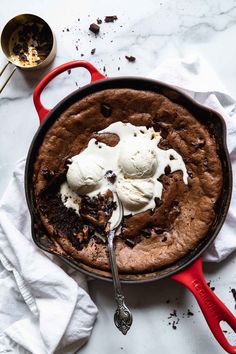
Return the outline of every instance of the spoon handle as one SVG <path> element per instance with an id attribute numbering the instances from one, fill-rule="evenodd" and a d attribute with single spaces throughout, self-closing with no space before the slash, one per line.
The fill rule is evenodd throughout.
<path id="1" fill-rule="evenodd" d="M 114 248 L 113 240 L 114 240 L 115 233 L 114 229 L 109 232 L 108 239 L 108 244 L 109 256 L 112 274 L 115 293 L 115 299 L 117 304 L 117 308 L 114 315 L 114 322 L 117 328 L 125 335 L 128 331 L 130 328 L 132 324 L 132 315 L 130 311 L 126 305 L 125 304 L 124 296 L 122 293 L 120 281 L 119 277 Z"/>

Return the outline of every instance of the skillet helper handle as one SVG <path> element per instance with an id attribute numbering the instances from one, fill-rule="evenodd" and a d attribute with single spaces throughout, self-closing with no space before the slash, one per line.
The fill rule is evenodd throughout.
<path id="1" fill-rule="evenodd" d="M 94 82 L 105 78 L 105 76 L 100 73 L 93 65 L 86 61 L 72 61 L 67 63 L 66 63 L 59 66 L 54 69 L 45 76 L 40 82 L 37 86 L 34 91 L 33 98 L 35 107 L 39 117 L 40 123 L 41 124 L 44 120 L 50 110 L 45 107 L 44 106 L 41 102 L 41 93 L 51 80 L 61 73 L 68 70 L 73 68 L 82 67 L 88 70 L 91 76 L 91 82 Z"/>
<path id="2" fill-rule="evenodd" d="M 236 346 L 231 345 L 228 341 L 223 332 L 220 326 L 220 321 L 225 321 L 236 333 L 236 318 L 214 293 L 209 287 L 205 281 L 202 269 L 202 258 L 200 257 L 195 261 L 188 267 L 182 271 L 178 273 L 173 275 L 171 278 L 181 283 L 187 287 L 191 291 L 195 297 L 210 328 L 215 337 L 220 344 L 225 350 L 227 352 L 232 354 L 236 354 Z"/>

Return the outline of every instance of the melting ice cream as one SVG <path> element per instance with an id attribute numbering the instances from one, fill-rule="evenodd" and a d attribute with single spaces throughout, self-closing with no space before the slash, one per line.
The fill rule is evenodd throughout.
<path id="1" fill-rule="evenodd" d="M 182 171 L 184 184 L 188 184 L 188 176 L 186 168 L 182 158 L 174 149 L 162 150 L 157 146 L 161 139 L 160 133 L 155 132 L 153 128 L 148 128 L 144 126 L 135 126 L 129 123 L 116 122 L 112 124 L 105 129 L 97 133 L 112 133 L 118 135 L 119 141 L 117 145 L 112 147 L 100 142 L 93 138 L 89 142 L 87 148 L 77 155 L 71 158 L 71 163 L 69 166 L 67 174 L 67 180 L 61 187 L 61 195 L 63 203 L 68 207 L 72 207 L 79 214 L 79 200 L 78 195 L 87 195 L 91 197 L 104 192 L 108 189 L 116 192 L 124 207 L 124 215 L 140 213 L 140 212 L 155 208 L 155 196 L 161 199 L 163 187 L 162 184 L 158 179 L 164 173 L 166 167 L 169 166 L 171 172 Z M 117 177 L 113 184 L 107 177 L 107 171 L 112 171 Z"/>

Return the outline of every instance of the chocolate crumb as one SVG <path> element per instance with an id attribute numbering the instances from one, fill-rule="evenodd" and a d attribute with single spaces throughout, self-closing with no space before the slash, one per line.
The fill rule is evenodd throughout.
<path id="1" fill-rule="evenodd" d="M 127 238 L 125 241 L 125 242 L 129 247 L 133 248 L 135 245 L 136 244 L 134 240 Z"/>
<path id="2" fill-rule="evenodd" d="M 68 74 L 69 76 L 71 73 L 71 69 L 67 70 Z"/>
<path id="3" fill-rule="evenodd" d="M 190 316 L 194 316 L 194 313 L 188 309 L 187 314 L 188 319 Z"/>
<path id="4" fill-rule="evenodd" d="M 176 323 L 175 325 L 175 321 L 173 321 L 172 326 L 172 327 L 175 331 L 177 328 Z"/>
<path id="5" fill-rule="evenodd" d="M 169 175 L 171 173 L 171 169 L 169 165 L 166 166 L 164 171 L 166 175 Z"/>
<path id="6" fill-rule="evenodd" d="M 232 288 L 234 289 L 231 289 L 231 291 L 235 301 L 236 303 L 236 289 Z"/>
<path id="7" fill-rule="evenodd" d="M 96 50 L 96 48 L 94 48 L 91 50 L 91 54 L 94 55 Z"/>
<path id="8" fill-rule="evenodd" d="M 127 56 L 126 54 L 125 58 L 130 62 L 135 62 L 136 60 L 137 59 L 133 56 Z"/>
<path id="9" fill-rule="evenodd" d="M 106 16 L 104 20 L 104 22 L 106 22 L 107 23 L 116 21 L 118 18 L 115 14 L 114 16 Z"/>
<path id="10" fill-rule="evenodd" d="M 89 30 L 95 34 L 98 34 L 100 30 L 100 26 L 96 25 L 98 24 L 93 23 L 91 24 L 90 25 Z"/>
<path id="11" fill-rule="evenodd" d="M 120 69 L 120 67 L 118 67 L 118 72 Z"/>
<path id="12" fill-rule="evenodd" d="M 70 32 L 69 28 L 67 28 L 66 31 L 69 32 Z"/>
<path id="13" fill-rule="evenodd" d="M 112 108 L 107 104 L 102 104 L 101 107 L 100 113 L 101 112 L 103 116 L 107 118 L 111 116 L 112 110 Z"/>
<path id="14" fill-rule="evenodd" d="M 97 24 L 100 24 L 98 25 L 102 24 L 102 20 L 98 18 L 97 19 Z"/>
<path id="15" fill-rule="evenodd" d="M 114 184 L 116 180 L 117 176 L 116 175 L 112 170 L 108 170 L 105 174 L 105 176 L 110 183 Z"/>
<path id="16" fill-rule="evenodd" d="M 85 54 L 81 53 L 81 57 L 85 56 L 83 55 Z"/>
<path id="17" fill-rule="evenodd" d="M 104 74 L 106 71 L 106 67 L 104 65 L 103 70 Z"/>
<path id="18" fill-rule="evenodd" d="M 154 199 L 156 208 L 160 207 L 161 206 L 163 202 L 162 201 L 159 197 L 155 197 Z"/>

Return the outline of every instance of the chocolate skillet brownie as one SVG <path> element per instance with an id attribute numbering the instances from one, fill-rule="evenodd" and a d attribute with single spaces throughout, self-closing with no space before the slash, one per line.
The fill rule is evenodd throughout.
<path id="1" fill-rule="evenodd" d="M 118 121 L 129 122 L 137 126 L 153 127 L 155 131 L 160 131 L 162 138 L 158 146 L 163 149 L 173 148 L 182 156 L 188 172 L 188 185 L 184 184 L 181 171 L 171 172 L 167 167 L 160 179 L 163 185 L 162 199 L 156 199 L 156 209 L 123 217 L 121 234 L 116 238 L 116 252 L 119 271 L 123 273 L 135 273 L 152 271 L 175 262 L 197 246 L 201 239 L 205 237 L 215 217 L 214 206 L 220 194 L 222 186 L 222 169 L 215 140 L 209 133 L 208 129 L 184 108 L 160 94 L 129 89 L 112 89 L 95 93 L 75 103 L 62 113 L 48 131 L 39 150 L 34 167 L 34 186 L 35 198 L 39 216 L 49 236 L 56 242 L 58 251 L 99 269 L 109 270 L 109 262 L 106 243 L 98 236 L 104 234 L 104 228 L 115 207 L 111 192 L 92 198 L 85 196 L 81 198 L 79 216 L 73 209 L 65 207 L 61 200 L 60 185 L 65 181 L 69 158 L 83 151 L 92 137 L 114 147 L 119 141 L 118 135 L 106 133 L 97 134 L 97 132 Z"/>

